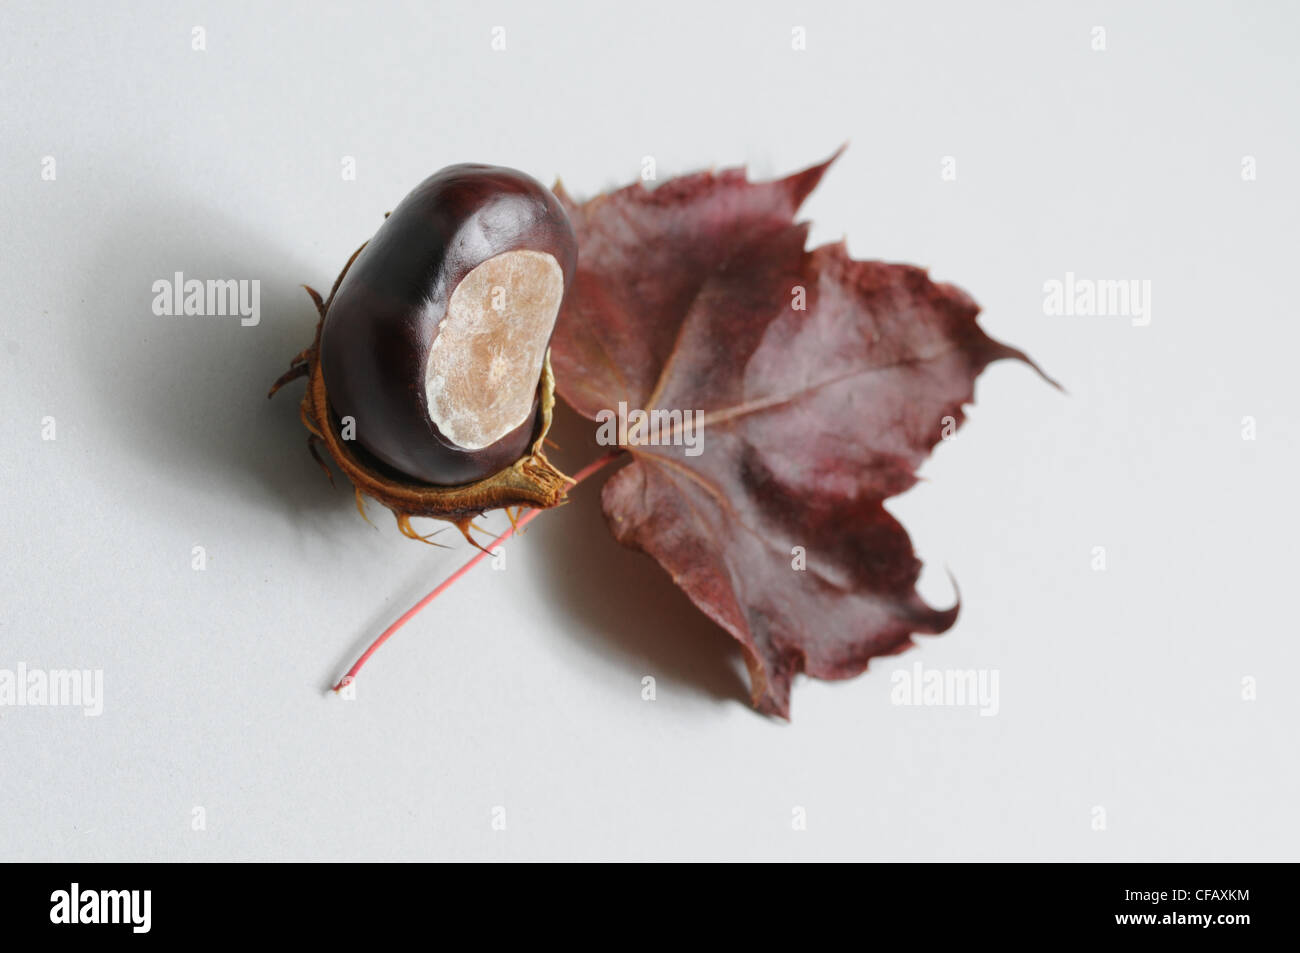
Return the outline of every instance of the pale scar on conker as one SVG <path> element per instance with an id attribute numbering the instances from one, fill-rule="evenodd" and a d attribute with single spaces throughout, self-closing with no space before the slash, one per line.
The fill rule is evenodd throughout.
<path id="1" fill-rule="evenodd" d="M 554 382 L 549 360 L 549 342 L 576 266 L 577 242 L 567 216 L 553 194 L 531 177 L 510 168 L 464 163 L 443 169 L 416 187 L 385 220 L 375 235 L 348 260 L 326 299 L 307 287 L 320 316 L 313 344 L 296 356 L 267 396 L 301 376 L 309 381 L 299 409 L 312 455 L 333 478 L 317 450 L 321 445 L 354 486 L 362 516 L 367 495 L 392 510 L 403 535 L 429 542 L 410 525 L 411 517 L 431 517 L 454 523 L 472 544 L 471 520 L 489 509 L 518 507 L 547 508 L 563 503 L 570 480 L 547 461 L 543 448 L 554 404 Z"/>

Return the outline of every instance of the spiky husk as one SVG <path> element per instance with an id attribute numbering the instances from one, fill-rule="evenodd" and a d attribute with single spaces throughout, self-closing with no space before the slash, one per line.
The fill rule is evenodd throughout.
<path id="1" fill-rule="evenodd" d="M 542 447 L 551 423 L 554 404 L 554 380 L 548 350 L 539 385 L 541 427 L 528 453 L 508 467 L 480 481 L 460 486 L 444 487 L 402 479 L 379 471 L 373 464 L 352 449 L 335 427 L 319 359 L 319 345 L 325 316 L 342 280 L 364 245 L 352 255 L 335 282 L 327 301 L 310 287 L 306 288 L 320 315 L 313 344 L 293 358 L 289 371 L 276 381 L 267 396 L 273 396 L 284 384 L 303 376 L 309 380 L 300 405 L 300 418 L 309 432 L 309 450 L 333 481 L 332 474 L 316 449 L 322 444 L 335 464 L 353 484 L 358 510 L 367 518 L 363 499 L 369 496 L 393 512 L 403 536 L 431 543 L 429 536 L 418 533 L 410 522 L 413 517 L 433 518 L 454 524 L 471 544 L 481 547 L 470 534 L 472 520 L 489 510 L 505 508 L 514 522 L 510 507 L 549 508 L 562 504 L 571 480 L 548 462 Z"/>

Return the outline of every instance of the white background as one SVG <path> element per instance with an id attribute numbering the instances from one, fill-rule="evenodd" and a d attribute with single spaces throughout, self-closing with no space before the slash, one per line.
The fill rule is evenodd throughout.
<path id="1" fill-rule="evenodd" d="M 0 15 L 0 264 L 4 574 L 0 666 L 103 669 L 103 716 L 62 708 L 0 708 L 0 859 L 254 859 L 422 858 L 1297 859 L 1297 721 L 1295 303 L 1300 13 L 1290 3 L 397 4 L 5 4 Z M 299 282 L 326 289 L 347 257 L 412 186 L 449 162 L 513 165 L 584 197 L 638 178 L 643 156 L 655 156 L 660 176 L 746 162 L 756 178 L 786 173 L 820 160 L 847 139 L 852 145 L 805 208 L 818 243 L 847 235 L 855 255 L 916 262 L 973 293 L 991 334 L 1025 349 L 1069 389 L 1060 395 L 1022 366 L 996 364 L 981 378 L 969 424 L 922 469 L 927 482 L 891 503 L 927 564 L 922 592 L 947 605 L 954 573 L 965 605 L 955 629 L 846 683 L 797 682 L 790 725 L 751 712 L 737 654 L 646 557 L 620 549 L 605 531 L 592 485 L 509 545 L 505 572 L 480 566 L 377 655 L 349 703 L 324 692 L 374 634 L 468 556 L 407 541 L 377 506 L 373 530 L 310 461 L 295 406 L 302 385 L 268 403 L 265 388 L 311 338 L 316 316 Z M 915 664 L 1000 672 L 1000 713 L 890 705 L 890 672 Z M 262 320 L 155 317 L 151 284 L 178 271 L 192 278 L 260 278 Z M 1152 321 L 1044 315 L 1043 283 L 1065 275 L 1152 281 Z M 570 469 L 589 459 L 581 426 L 567 419 L 556 430 Z M 207 548 L 207 571 L 191 570 L 192 546 Z M 1243 677 L 1257 678 L 1258 701 L 1242 701 Z M 657 678 L 657 701 L 641 700 L 644 675 Z M 942 157 L 957 159 L 957 181 L 940 178 Z M 807 50 L 791 50 L 792 27 L 807 29 Z M 56 157 L 57 180 L 41 180 L 43 157 Z M 491 50 L 492 27 L 505 27 L 506 51 Z"/>

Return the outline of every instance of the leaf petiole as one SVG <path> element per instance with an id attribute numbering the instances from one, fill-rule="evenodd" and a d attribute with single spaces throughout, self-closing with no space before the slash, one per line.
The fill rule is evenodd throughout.
<path id="1" fill-rule="evenodd" d="M 332 689 L 336 694 L 353 683 L 364 665 L 387 640 L 430 603 L 481 561 L 496 550 L 504 542 L 523 528 L 545 510 L 531 509 L 512 522 L 512 526 L 504 531 L 486 547 L 471 558 L 442 583 L 417 602 L 378 636 Z M 572 485 L 577 485 L 623 454 L 623 449 L 616 449 L 590 463 L 577 472 L 572 478 Z"/>

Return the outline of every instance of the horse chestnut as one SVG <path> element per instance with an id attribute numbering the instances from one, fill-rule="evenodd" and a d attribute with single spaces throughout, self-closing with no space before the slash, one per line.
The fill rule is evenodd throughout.
<path id="1" fill-rule="evenodd" d="M 349 268 L 326 315 L 319 347 L 324 376 L 335 413 L 355 418 L 357 439 L 369 452 L 398 471 L 433 485 L 461 485 L 485 478 L 522 456 L 537 427 L 537 393 L 545 353 L 577 258 L 575 234 L 555 196 L 528 175 L 506 168 L 462 163 L 445 169 L 424 181 L 401 202 Z"/>
<path id="2" fill-rule="evenodd" d="M 541 449 L 554 399 L 547 347 L 576 265 L 577 243 L 571 226 L 555 195 L 521 171 L 479 164 L 460 164 L 445 169 L 417 185 L 346 265 L 327 301 L 308 288 L 321 317 L 314 345 L 298 355 L 270 393 L 300 375 L 311 378 L 301 409 L 313 456 L 321 443 L 356 486 L 359 508 L 363 494 L 378 499 L 395 512 L 403 534 L 420 538 L 409 526 L 409 516 L 432 516 L 452 520 L 465 532 L 470 518 L 485 509 L 511 505 L 552 506 L 561 501 L 566 478 L 548 464 Z"/>

